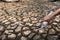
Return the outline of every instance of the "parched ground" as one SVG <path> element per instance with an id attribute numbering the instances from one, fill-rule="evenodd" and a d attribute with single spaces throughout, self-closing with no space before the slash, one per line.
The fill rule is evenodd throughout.
<path id="1" fill-rule="evenodd" d="M 42 18 L 48 14 L 48 11 L 58 6 L 56 5 L 59 5 L 59 2 L 53 2 L 55 3 L 49 2 L 46 0 L 23 0 L 19 2 L 14 2 L 10 3 L 6 2 L 0 2 L 0 40 L 60 40 L 60 36 L 59 38 L 60 34 L 60 15 L 56 15 L 52 20 L 50 20 L 48 25 L 47 26 L 46 28 L 45 26 L 45 31 L 42 33 L 41 33 L 38 31 L 36 30 L 40 28 L 41 23 L 40 22 L 41 18 Z"/>

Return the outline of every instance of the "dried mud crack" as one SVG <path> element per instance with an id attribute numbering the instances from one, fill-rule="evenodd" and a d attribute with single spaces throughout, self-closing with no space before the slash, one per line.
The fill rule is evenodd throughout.
<path id="1" fill-rule="evenodd" d="M 56 7 L 56 4 L 58 3 L 51 3 L 46 1 L 42 1 L 42 0 L 41 1 L 37 0 L 38 1 L 34 0 L 30 0 L 26 1 L 28 0 L 23 1 L 25 0 L 21 1 L 17 3 L 13 2 L 11 3 L 1 2 L 0 5 L 0 40 L 60 40 L 60 15 L 55 16 L 52 20 L 49 21 L 49 23 L 45 29 L 43 33 L 39 33 L 38 29 L 40 28 L 41 23 L 40 22 L 41 18 L 42 18 L 47 15 L 47 10 L 48 12 L 51 8 Z"/>

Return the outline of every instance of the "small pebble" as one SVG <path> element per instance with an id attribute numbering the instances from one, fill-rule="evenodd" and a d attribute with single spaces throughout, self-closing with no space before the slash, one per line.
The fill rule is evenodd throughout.
<path id="1" fill-rule="evenodd" d="M 11 34 L 7 36 L 9 37 L 7 38 L 15 39 L 16 37 L 16 35 L 15 34 Z"/>
<path id="2" fill-rule="evenodd" d="M 24 20 L 23 18 L 23 22 L 28 22 L 29 20 L 29 18 L 25 18 Z"/>
<path id="3" fill-rule="evenodd" d="M 53 19 L 57 22 L 59 22 L 60 21 L 60 17 L 58 16 L 55 17 L 57 18 Z"/>
<path id="4" fill-rule="evenodd" d="M 23 30 L 25 30 L 29 29 L 29 27 L 23 27 Z"/>
<path id="5" fill-rule="evenodd" d="M 53 29 L 50 29 L 49 32 L 49 34 L 55 34 L 57 32 Z"/>
<path id="6" fill-rule="evenodd" d="M 28 30 L 23 32 L 25 36 L 26 35 L 27 35 L 31 33 L 32 32 Z"/>
<path id="7" fill-rule="evenodd" d="M 6 29 L 4 33 L 7 34 L 12 34 L 10 33 L 9 33 L 8 29 L 7 31 Z"/>
<path id="8" fill-rule="evenodd" d="M 21 31 L 21 27 L 20 26 L 16 28 L 15 31 L 16 33 L 17 31 L 17 33 Z"/>
<path id="9" fill-rule="evenodd" d="M 4 31 L 4 27 L 2 26 L 0 26 L 0 31 Z"/>
<path id="10" fill-rule="evenodd" d="M 31 26 L 34 25 L 30 23 L 27 23 L 25 24 Z"/>
<path id="11" fill-rule="evenodd" d="M 51 24 L 56 25 L 59 23 L 54 22 Z"/>
<path id="12" fill-rule="evenodd" d="M 39 32 L 40 33 L 44 33 L 44 29 L 41 29 L 40 27 Z"/>
<path id="13" fill-rule="evenodd" d="M 27 40 L 27 38 L 22 36 L 21 39 L 22 40 Z"/>

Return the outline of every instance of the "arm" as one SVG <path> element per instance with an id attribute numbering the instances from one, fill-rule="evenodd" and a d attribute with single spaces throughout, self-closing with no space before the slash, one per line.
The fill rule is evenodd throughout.
<path id="1" fill-rule="evenodd" d="M 58 9 L 50 15 L 45 16 L 43 19 L 43 21 L 46 21 L 52 19 L 52 17 L 56 16 L 54 15 L 60 14 L 60 8 Z"/>

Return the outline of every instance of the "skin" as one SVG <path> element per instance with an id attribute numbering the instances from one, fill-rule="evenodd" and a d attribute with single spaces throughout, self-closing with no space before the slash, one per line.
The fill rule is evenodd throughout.
<path id="1" fill-rule="evenodd" d="M 43 18 L 42 17 L 41 23 L 43 21 L 47 21 L 53 18 L 55 15 L 60 14 L 60 8 L 58 9 L 50 15 L 48 15 Z"/>

